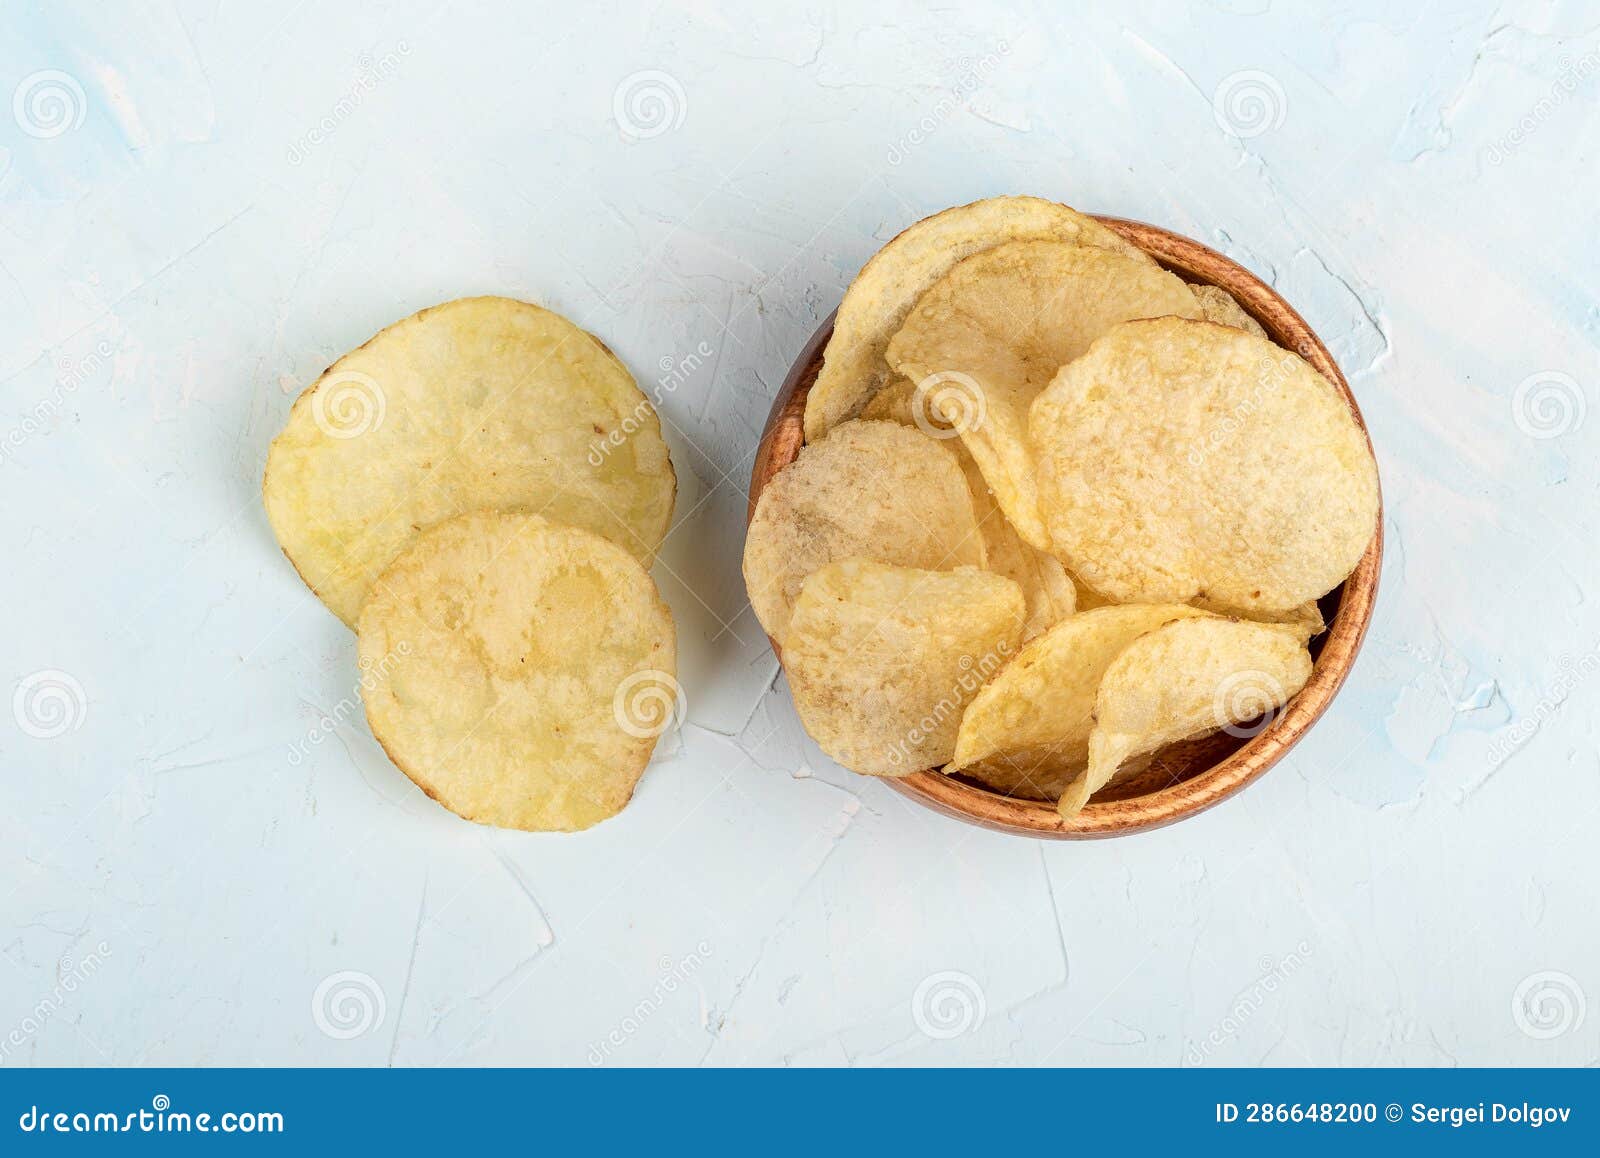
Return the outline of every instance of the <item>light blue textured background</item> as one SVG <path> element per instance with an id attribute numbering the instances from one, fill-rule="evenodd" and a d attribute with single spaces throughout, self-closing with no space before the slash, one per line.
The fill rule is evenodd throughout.
<path id="1" fill-rule="evenodd" d="M 0 50 L 0 681 L 0 1064 L 113 1063 L 1589 1063 L 1599 1056 L 1600 986 L 1597 555 L 1600 215 L 1600 5 L 1531 3 L 922 6 L 867 2 L 757 14 L 750 6 L 399 3 L 378 5 L 8 4 Z M 868 255 L 923 214 L 998 192 L 1030 192 L 1176 229 L 1217 246 L 1273 283 L 1325 337 L 1355 387 L 1380 455 L 1390 536 L 1379 614 L 1351 681 L 1309 739 L 1241 798 L 1170 830 L 1110 843 L 1043 845 L 957 826 L 833 765 L 802 736 L 737 573 L 750 453 L 788 363 Z M 577 838 L 490 831 L 451 818 L 388 764 L 354 711 L 354 640 L 306 591 L 276 549 L 257 496 L 265 449 L 297 393 L 336 355 L 422 305 L 487 291 L 545 302 L 601 335 L 648 385 L 704 341 L 714 353 L 664 403 L 685 498 L 659 574 L 681 624 L 690 710 L 623 815 Z"/>

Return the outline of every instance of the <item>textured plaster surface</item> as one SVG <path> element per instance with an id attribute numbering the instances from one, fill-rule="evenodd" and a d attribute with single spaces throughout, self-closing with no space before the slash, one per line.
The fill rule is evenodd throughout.
<path id="1" fill-rule="evenodd" d="M 1600 1059 L 1600 789 L 1597 546 L 1600 222 L 1594 200 L 1600 133 L 1600 8 L 1593 3 L 978 5 L 451 5 L 403 0 L 387 5 L 25 5 L 0 38 L 0 682 L 0 1063 L 1141 1064 L 1584 1064 Z M 739 579 L 746 480 L 758 432 L 790 361 L 874 249 L 923 214 L 998 192 L 1030 192 L 1176 229 L 1221 249 L 1277 286 L 1327 340 L 1359 396 L 1381 458 L 1389 544 L 1380 605 L 1365 651 L 1331 712 L 1275 771 L 1235 800 L 1171 829 L 1110 843 L 1040 844 L 956 825 L 830 763 L 802 733 Z M 417 307 L 485 291 L 539 300 L 598 333 L 662 399 L 684 495 L 657 575 L 679 619 L 689 709 L 622 816 L 578 837 L 495 832 L 455 820 L 385 760 L 359 713 L 353 638 L 304 588 L 276 549 L 257 494 L 266 447 L 297 393 L 335 356 Z"/>

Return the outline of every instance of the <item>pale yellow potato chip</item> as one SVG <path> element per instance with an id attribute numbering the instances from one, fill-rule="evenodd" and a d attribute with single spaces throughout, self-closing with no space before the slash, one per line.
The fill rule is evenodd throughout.
<path id="1" fill-rule="evenodd" d="M 1305 685 L 1312 671 L 1312 660 L 1303 642 L 1279 626 L 1206 616 L 1173 621 L 1131 641 L 1105 670 L 1095 700 L 1095 724 L 1089 740 L 1086 798 L 1111 781 L 1125 761 L 1171 743 L 1222 729 L 1238 729 L 1239 735 L 1254 735 L 1269 725 L 1278 710 Z M 1082 804 L 1074 798 L 1062 798 L 1061 813 L 1069 816 Z"/>
<path id="2" fill-rule="evenodd" d="M 837 313 L 821 371 L 807 398 L 804 426 L 806 441 L 816 441 L 835 425 L 856 416 L 867 400 L 885 383 L 890 373 L 884 361 L 884 349 L 922 292 L 962 258 L 1007 241 L 1032 238 L 1069 242 L 1117 252 L 1153 266 L 1153 260 L 1112 230 L 1066 206 L 1035 197 L 1007 195 L 949 209 L 917 222 L 892 239 L 865 265 L 847 291 Z"/>
<path id="3" fill-rule="evenodd" d="M 971 497 L 956 458 L 946 446 L 894 422 L 856 420 L 837 427 L 819 442 L 808 446 L 764 487 L 747 531 L 743 570 L 752 609 L 767 634 L 784 647 L 791 611 L 805 577 L 829 562 L 858 555 L 897 565 L 936 570 L 965 565 L 984 566 L 986 556 Z"/>
<path id="4" fill-rule="evenodd" d="M 1200 305 L 1205 320 L 1218 324 L 1231 326 L 1265 339 L 1269 336 L 1264 329 L 1229 292 L 1217 286 L 1205 284 L 1195 284 L 1190 287 Z"/>
<path id="5" fill-rule="evenodd" d="M 1088 352 L 1064 368 L 1031 408 L 1030 439 L 1039 458 L 1039 494 L 1056 554 L 1090 585 L 1118 602 L 1185 602 L 1201 599 L 1256 615 L 1293 609 L 1328 592 L 1351 572 L 1374 535 L 1378 505 L 1378 478 L 1370 446 L 1343 398 L 1302 359 L 1262 339 L 1228 327 L 1170 317 L 1124 323 L 1094 343 Z"/>
<path id="6" fill-rule="evenodd" d="M 1029 798 L 1069 799 L 1075 812 L 1088 797 L 1083 788 L 1096 695 L 1103 673 L 1125 647 L 1140 636 L 1174 620 L 1206 615 L 1203 611 L 1181 604 L 1131 604 L 1080 612 L 1030 642 L 973 698 L 962 718 L 952 759 L 945 772 L 961 772 L 1015 796 L 1021 787 L 1030 788 Z"/>
<path id="7" fill-rule="evenodd" d="M 880 419 L 916 427 L 949 447 L 956 456 L 969 485 L 977 519 L 986 548 L 987 568 L 1020 584 L 1028 608 L 1022 640 L 1027 641 L 1076 611 L 1078 591 L 1059 559 L 1024 542 L 1000 508 L 976 464 L 951 425 L 936 415 L 930 391 L 920 391 L 906 379 L 895 378 L 872 398 L 862 412 L 862 419 Z"/>
<path id="8" fill-rule="evenodd" d="M 353 625 L 370 582 L 420 530 L 465 511 L 490 507 L 538 512 L 614 539 L 648 566 L 669 527 L 676 481 L 656 414 L 619 360 L 597 340 L 561 316 L 527 303 L 492 296 L 450 301 L 405 318 L 337 361 L 298 399 L 269 452 L 263 487 L 267 515 L 285 553 L 314 592 L 345 622 Z"/>
<path id="9" fill-rule="evenodd" d="M 1201 310 L 1186 283 L 1154 265 L 1110 251 L 1051 241 L 1018 241 L 1000 245 L 961 261 L 923 294 L 887 347 L 889 366 L 922 389 L 937 389 L 941 415 L 954 423 L 1002 508 L 1023 539 L 1042 551 L 1051 549 L 1036 490 L 1036 461 L 1028 440 L 1028 408 L 1061 369 L 1119 322 L 1170 314 L 1199 319 Z"/>
<path id="10" fill-rule="evenodd" d="M 1257 611 L 1232 607 L 1213 601 L 1200 599 L 1193 601 L 1193 605 L 1222 616 L 1247 619 L 1257 622 L 1281 626 L 1294 632 L 1304 643 L 1327 629 L 1317 601 L 1311 600 L 1284 611 Z"/>
<path id="11" fill-rule="evenodd" d="M 626 806 L 661 733 L 681 718 L 683 702 L 675 677 L 676 651 L 674 624 L 649 575 L 632 554 L 601 536 L 534 515 L 484 511 L 459 516 L 422 531 L 375 581 L 357 622 L 362 694 L 371 730 L 396 764 L 434 799 L 465 818 L 490 825 L 529 830 L 578 831 L 613 815 Z"/>
<path id="12" fill-rule="evenodd" d="M 801 722 L 823 750 L 844 766 L 862 774 L 901 776 L 945 763 L 952 753 L 963 710 L 976 692 L 1018 647 L 1024 615 L 1023 597 L 1015 582 L 972 566 L 939 572 L 897 567 L 857 558 L 829 564 L 805 579 L 783 647 L 785 670 Z"/>

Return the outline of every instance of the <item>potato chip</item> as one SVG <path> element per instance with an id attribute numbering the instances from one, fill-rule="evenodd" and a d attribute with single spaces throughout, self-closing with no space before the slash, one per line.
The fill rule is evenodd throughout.
<path id="1" fill-rule="evenodd" d="M 1152 266 L 1153 260 L 1112 230 L 1066 206 L 1034 197 L 1006 196 L 955 207 L 919 221 L 896 236 L 865 265 L 847 291 L 837 313 L 821 371 L 808 395 L 804 423 L 806 441 L 816 441 L 837 424 L 853 417 L 889 377 L 883 351 L 921 293 L 962 258 L 1006 241 L 1029 238 L 1057 240 L 1117 252 Z"/>
<path id="2" fill-rule="evenodd" d="M 791 611 L 805 576 L 832 561 L 857 555 L 886 563 L 935 570 L 987 562 L 968 487 L 954 455 L 944 445 L 893 422 L 856 420 L 835 428 L 824 440 L 802 448 L 798 458 L 772 478 L 763 490 L 747 532 L 743 569 L 753 611 L 769 636 L 784 647 Z"/>
<path id="3" fill-rule="evenodd" d="M 1030 642 L 973 698 L 962 718 L 952 759 L 945 772 L 961 772 L 1014 796 L 1025 786 L 1031 798 L 1072 799 L 1075 812 L 1088 796 L 1082 791 L 1096 695 L 1104 671 L 1128 644 L 1140 636 L 1174 620 L 1207 614 L 1182 604 L 1132 604 L 1078 613 Z"/>
<path id="4" fill-rule="evenodd" d="M 1027 436 L 1029 406 L 1061 368 L 1116 324 L 1132 319 L 1172 314 L 1199 319 L 1200 308 L 1185 282 L 1153 265 L 1109 251 L 1051 241 L 1021 241 L 1002 244 L 961 261 L 922 295 L 886 349 L 889 366 L 925 390 L 935 391 L 939 413 L 955 425 L 1001 506 L 1023 539 L 1042 551 L 1051 549 L 1035 490 L 1036 463 Z"/>
<path id="5" fill-rule="evenodd" d="M 940 439 L 957 457 L 971 492 L 978 524 L 986 547 L 987 568 L 1018 583 L 1023 590 L 1027 611 L 1023 635 L 1024 643 L 1076 611 L 1078 591 L 1060 561 L 1023 541 L 1000 508 L 976 464 L 950 424 L 933 414 L 928 392 L 919 392 L 907 379 L 895 378 L 872 398 L 862 412 L 863 419 L 881 419 L 917 427 L 934 439 Z"/>
<path id="6" fill-rule="evenodd" d="M 1022 592 L 1012 580 L 972 567 L 931 571 L 885 565 L 860 557 L 829 564 L 805 579 L 783 647 L 784 666 L 801 722 L 820 747 L 841 765 L 863 774 L 901 776 L 945 763 L 951 755 L 965 705 L 1018 647 L 1024 615 Z"/>
<path id="7" fill-rule="evenodd" d="M 1378 478 L 1369 443 L 1341 395 L 1302 359 L 1262 339 L 1224 326 L 1169 317 L 1119 325 L 1063 370 L 1032 406 L 1029 435 L 1039 457 L 1039 492 L 1056 555 L 1092 586 L 1118 602 L 1186 602 L 1200 598 L 1256 615 L 1295 608 L 1326 593 L 1351 573 L 1377 526 Z"/>
<path id="8" fill-rule="evenodd" d="M 676 481 L 655 413 L 622 364 L 600 342 L 560 316 L 530 304 L 503 298 L 481 297 L 448 302 L 398 322 L 339 360 L 300 396 L 269 452 L 263 490 L 268 515 L 281 546 L 307 583 L 340 618 L 353 625 L 369 583 L 420 530 L 464 511 L 481 508 L 524 509 L 597 532 L 619 543 L 648 566 L 670 525 Z"/>
<path id="9" fill-rule="evenodd" d="M 1200 305 L 1204 319 L 1217 324 L 1231 326 L 1264 339 L 1268 338 L 1266 331 L 1242 306 L 1230 293 L 1220 287 L 1206 284 L 1193 284 L 1190 288 Z"/>
<path id="10" fill-rule="evenodd" d="M 1193 605 L 1222 616 L 1247 619 L 1257 622 L 1281 626 L 1290 630 L 1305 642 L 1326 630 L 1326 625 L 1317 602 L 1313 599 L 1285 611 L 1259 611 L 1243 610 L 1209 600 L 1201 599 L 1193 601 Z"/>
<path id="11" fill-rule="evenodd" d="M 358 621 L 363 698 L 373 734 L 403 771 L 446 808 L 476 822 L 526 830 L 578 831 L 615 814 L 626 805 L 659 737 L 683 712 L 676 676 L 674 623 L 651 578 L 632 554 L 596 534 L 529 514 L 474 512 L 435 525 L 418 535 L 375 581 Z"/>
<path id="12" fill-rule="evenodd" d="M 1095 699 L 1095 725 L 1090 737 L 1086 798 L 1111 781 L 1126 760 L 1176 741 L 1227 728 L 1242 736 L 1255 735 L 1269 725 L 1277 710 L 1304 686 L 1312 671 L 1312 660 L 1303 643 L 1279 627 L 1209 616 L 1173 621 L 1130 642 L 1106 669 Z M 1075 797 L 1062 799 L 1061 812 L 1069 816 L 1082 804 Z"/>

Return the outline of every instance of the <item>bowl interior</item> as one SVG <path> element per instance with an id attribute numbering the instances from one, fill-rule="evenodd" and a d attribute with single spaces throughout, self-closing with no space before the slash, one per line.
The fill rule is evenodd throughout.
<path id="1" fill-rule="evenodd" d="M 1326 708 L 1349 672 L 1372 615 L 1382 554 L 1382 503 L 1377 528 L 1368 549 L 1349 578 L 1318 603 L 1329 629 L 1310 644 L 1315 663 L 1308 685 L 1263 729 L 1252 737 L 1220 733 L 1167 747 L 1141 773 L 1104 790 L 1077 816 L 1063 820 L 1052 803 L 1005 797 L 964 778 L 930 770 L 887 781 L 894 789 L 942 813 L 985 827 L 1037 837 L 1071 839 L 1113 836 L 1170 824 L 1222 800 L 1264 773 L 1298 740 Z M 1100 221 L 1123 235 L 1187 282 L 1217 285 L 1232 294 L 1278 344 L 1301 355 L 1342 393 L 1358 425 L 1366 427 L 1352 393 L 1329 352 L 1303 319 L 1271 288 L 1242 267 L 1198 242 L 1151 225 L 1101 216 Z M 776 400 L 755 459 L 749 498 L 751 516 L 765 482 L 797 456 L 803 443 L 802 423 L 806 396 L 817 375 L 833 320 L 830 316 L 816 332 L 794 364 Z"/>

